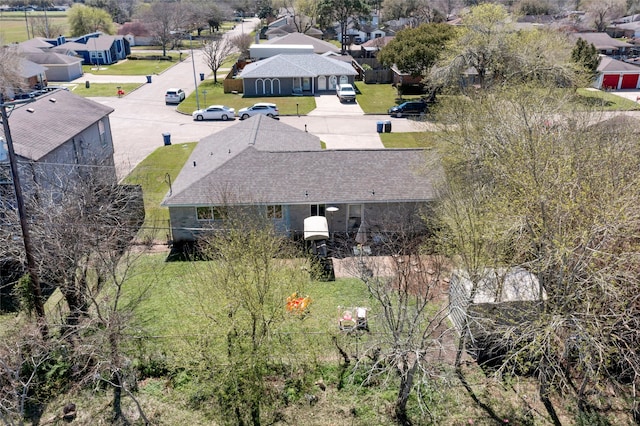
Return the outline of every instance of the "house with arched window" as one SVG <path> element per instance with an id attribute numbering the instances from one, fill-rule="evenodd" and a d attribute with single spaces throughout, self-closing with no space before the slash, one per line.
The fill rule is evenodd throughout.
<path id="1" fill-rule="evenodd" d="M 239 76 L 243 81 L 243 91 L 245 96 L 289 96 L 293 94 L 302 94 L 315 95 L 316 93 L 333 92 L 338 84 L 347 83 L 353 84 L 355 76 L 359 74 L 350 63 L 331 58 L 310 53 L 311 54 L 280 54 L 246 65 Z"/>

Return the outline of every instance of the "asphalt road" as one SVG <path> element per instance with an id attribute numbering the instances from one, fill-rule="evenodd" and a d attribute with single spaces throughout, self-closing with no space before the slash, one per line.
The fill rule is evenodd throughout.
<path id="1" fill-rule="evenodd" d="M 178 113 L 175 106 L 164 105 L 164 93 L 168 87 L 182 87 L 188 96 L 199 81 L 199 73 L 204 73 L 208 77 L 212 71 L 204 64 L 202 52 L 195 50 L 193 64 L 189 57 L 161 74 L 152 76 L 152 83 L 146 83 L 146 76 L 116 76 L 102 75 L 99 71 L 94 74 L 86 74 L 77 82 L 142 82 L 143 86 L 121 98 L 113 97 L 91 98 L 96 101 L 114 108 L 110 120 L 115 152 L 114 157 L 119 178 L 124 177 L 151 152 L 164 145 L 163 134 L 170 133 L 172 144 L 197 141 L 202 138 L 234 124 L 239 121 L 215 122 L 211 121 L 195 122 L 190 115 Z M 377 129 L 377 121 L 391 120 L 393 132 L 422 131 L 424 124 L 406 119 L 392 119 L 385 115 L 364 115 L 358 104 L 341 104 L 335 95 L 316 96 L 317 108 L 307 116 L 283 116 L 279 119 L 284 123 L 317 135 L 325 143 L 328 149 L 374 149 L 383 147 Z M 246 19 L 243 25 L 239 25 L 227 34 L 232 37 L 242 31 L 249 32 L 258 23 L 259 19 Z M 197 78 L 194 83 L 194 67 Z"/>

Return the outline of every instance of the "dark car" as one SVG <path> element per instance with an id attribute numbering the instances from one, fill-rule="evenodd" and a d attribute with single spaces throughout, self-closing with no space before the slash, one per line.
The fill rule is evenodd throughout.
<path id="1" fill-rule="evenodd" d="M 407 101 L 400 104 L 389 109 L 388 112 L 390 116 L 394 116 L 399 118 L 403 116 L 422 116 L 427 112 L 428 108 L 427 103 L 419 100 L 420 101 Z"/>

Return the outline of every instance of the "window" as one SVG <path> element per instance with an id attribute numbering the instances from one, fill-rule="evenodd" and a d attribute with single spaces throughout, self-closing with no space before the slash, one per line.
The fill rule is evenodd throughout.
<path id="1" fill-rule="evenodd" d="M 99 135 L 100 141 L 102 146 L 105 147 L 107 146 L 107 143 L 105 135 L 105 126 L 103 120 L 99 120 L 98 123 Z"/>
<path id="2" fill-rule="evenodd" d="M 362 216 L 363 206 L 360 204 L 352 204 L 348 206 L 348 221 L 349 231 L 355 231 L 359 228 L 362 221 Z"/>
<path id="3" fill-rule="evenodd" d="M 271 206 L 267 206 L 267 217 L 270 219 L 282 219 L 283 217 L 282 206 L 280 205 L 275 205 Z"/>
<path id="4" fill-rule="evenodd" d="M 316 205 L 311 205 L 310 208 L 310 215 L 313 216 L 325 216 L 325 205 L 323 204 L 320 204 Z"/>
<path id="5" fill-rule="evenodd" d="M 203 221 L 210 220 L 221 220 L 225 217 L 225 212 L 224 208 L 218 207 L 197 207 L 196 210 L 197 220 Z"/>

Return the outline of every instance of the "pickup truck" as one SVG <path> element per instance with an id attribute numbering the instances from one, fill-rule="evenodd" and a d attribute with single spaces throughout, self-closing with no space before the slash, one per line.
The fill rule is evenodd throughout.
<path id="1" fill-rule="evenodd" d="M 341 103 L 342 102 L 356 102 L 356 94 L 355 90 L 351 84 L 339 84 L 336 88 L 336 93 Z"/>

